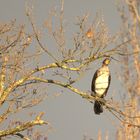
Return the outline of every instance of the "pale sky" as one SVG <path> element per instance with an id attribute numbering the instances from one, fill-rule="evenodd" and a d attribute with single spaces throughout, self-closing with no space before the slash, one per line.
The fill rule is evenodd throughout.
<path id="1" fill-rule="evenodd" d="M 48 134 L 48 140 L 82 140 L 84 135 L 86 135 L 91 138 L 95 140 L 97 139 L 97 134 L 100 129 L 104 136 L 108 132 L 110 140 L 115 140 L 115 130 L 117 125 L 118 124 L 112 121 L 116 120 L 108 111 L 104 111 L 104 113 L 99 116 L 94 114 L 92 105 L 87 101 L 83 99 L 79 96 L 70 92 L 67 89 L 61 96 L 54 98 L 49 98 L 35 109 L 38 111 L 42 110 L 47 112 L 45 118 L 52 124 L 53 128 Z M 74 25 L 76 17 L 84 15 L 85 13 L 89 13 L 91 18 L 89 19 L 92 21 L 97 11 L 98 12 L 102 12 L 104 19 L 110 30 L 110 34 L 114 34 L 119 31 L 120 23 L 119 14 L 117 11 L 116 4 L 114 0 L 65 0 L 64 9 L 64 17 L 69 24 L 71 28 L 68 30 L 72 33 L 74 32 L 72 28 Z M 29 27 L 29 23 L 25 14 L 25 6 L 28 2 L 24 0 L 0 0 L 0 18 L 1 22 L 6 22 L 11 20 L 16 19 L 18 23 L 25 24 Z M 53 7 L 59 6 L 59 0 L 32 0 L 34 7 L 34 14 L 36 22 L 39 26 L 43 24 L 48 15 L 49 10 Z M 89 91 L 91 84 L 92 76 L 97 68 L 101 65 L 101 61 L 99 61 L 99 65 L 98 67 L 93 64 L 93 69 L 89 71 L 77 85 L 79 89 L 85 91 Z M 120 89 L 119 83 L 116 78 L 114 69 L 116 65 L 112 63 L 110 67 L 111 69 L 112 77 L 111 86 L 108 92 L 108 98 L 112 97 L 115 98 L 114 93 L 114 91 L 119 94 Z M 49 42 L 48 45 L 49 47 Z"/>

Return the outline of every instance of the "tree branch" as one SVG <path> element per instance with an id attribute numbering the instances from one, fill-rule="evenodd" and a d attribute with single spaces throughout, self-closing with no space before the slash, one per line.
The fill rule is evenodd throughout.
<path id="1" fill-rule="evenodd" d="M 45 52 L 57 62 L 57 59 L 52 55 L 53 54 L 49 52 L 48 49 L 46 49 L 43 45 L 40 40 L 37 32 L 35 26 L 31 17 L 31 14 L 28 10 L 27 15 L 30 22 L 34 33 L 37 41 L 42 50 Z"/>
<path id="2" fill-rule="evenodd" d="M 89 94 L 85 92 L 81 91 L 76 88 L 75 88 L 69 84 L 66 84 L 62 82 L 54 80 L 38 78 L 39 77 L 31 77 L 30 81 L 31 80 L 34 80 L 45 83 L 49 83 L 54 84 L 60 86 L 64 88 L 66 88 L 77 94 L 86 99 L 90 102 L 93 103 L 93 101 L 99 101 L 102 105 L 106 107 L 106 110 L 107 108 L 109 112 L 110 112 L 118 119 L 122 122 L 126 124 L 128 124 L 132 126 L 140 128 L 140 124 L 134 124 L 125 120 L 125 118 L 133 119 L 136 118 L 140 118 L 140 116 L 130 116 L 124 113 L 116 107 L 115 107 L 107 102 L 105 99 L 97 97 L 98 96 L 92 96 Z"/>
<path id="3" fill-rule="evenodd" d="M 46 124 L 44 125 L 48 124 L 48 122 L 43 120 L 41 120 L 41 118 L 43 114 L 44 113 L 40 113 L 36 118 L 36 119 L 29 122 L 27 122 L 17 126 L 14 128 L 9 129 L 0 131 L 0 138 L 8 135 L 16 135 L 16 133 L 26 130 L 28 128 L 32 127 L 36 125 L 41 125 Z"/>
<path id="4" fill-rule="evenodd" d="M 39 67 L 31 71 L 22 78 L 19 80 L 10 84 L 10 86 L 6 88 L 3 92 L 1 96 L 0 103 L 0 107 L 5 101 L 5 100 L 14 89 L 21 85 L 25 82 L 34 74 L 38 72 L 52 68 L 60 68 L 72 71 L 79 71 L 85 66 L 92 61 L 93 61 L 94 57 L 88 60 L 88 61 L 84 63 L 79 65 L 80 66 L 74 67 L 70 67 L 67 65 L 66 64 L 68 61 L 65 63 L 64 61 L 59 63 L 52 63 L 48 65 L 41 67 Z"/>

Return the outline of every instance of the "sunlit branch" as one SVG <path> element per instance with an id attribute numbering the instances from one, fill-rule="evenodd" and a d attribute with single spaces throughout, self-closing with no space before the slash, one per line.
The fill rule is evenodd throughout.
<path id="1" fill-rule="evenodd" d="M 128 118 L 126 117 L 131 118 L 140 118 L 140 116 L 138 116 L 134 117 L 136 116 L 132 117 L 127 115 L 123 113 L 123 116 L 124 117 L 120 116 L 122 115 L 122 113 L 117 111 L 116 109 L 115 111 L 117 112 L 113 112 L 114 110 L 114 108 L 112 111 L 112 108 L 108 108 L 108 109 L 118 120 L 124 124 L 129 124 L 127 125 L 135 127 L 140 128 L 140 124 L 138 124 L 132 123 L 126 120 L 127 119 L 122 118 L 125 117 Z M 117 115 L 117 113 L 118 113 L 118 114 Z M 119 115 L 119 113 L 120 113 L 120 114 Z"/>
<path id="2" fill-rule="evenodd" d="M 133 118 L 132 119 L 136 118 L 140 118 L 140 116 L 130 116 L 124 113 L 120 110 L 115 107 L 111 106 L 113 105 L 108 104 L 108 102 L 104 99 L 99 98 L 95 96 L 91 96 L 91 95 L 85 92 L 78 90 L 80 89 L 75 88 L 72 86 L 68 84 L 58 81 L 49 79 L 47 80 L 48 79 L 44 79 L 37 77 L 31 77 L 30 81 L 31 80 L 34 80 L 39 81 L 45 83 L 49 83 L 54 84 L 60 86 L 64 88 L 66 88 L 75 93 L 86 99 L 90 102 L 92 103 L 92 102 L 96 100 L 102 102 L 100 103 L 106 107 L 106 109 L 107 109 L 117 118 L 121 121 L 127 124 L 129 124 L 136 127 L 140 127 L 140 124 L 134 124 L 125 120 L 124 118 L 131 118 L 129 119 Z"/>
<path id="3" fill-rule="evenodd" d="M 4 58 L 1 68 L 2 66 L 0 76 L 0 98 L 1 96 L 2 91 L 3 92 L 5 84 L 4 86 L 5 82 L 6 74 L 6 65 L 8 60 L 7 57 L 4 57 Z"/>
<path id="4" fill-rule="evenodd" d="M 23 28 L 23 25 L 20 30 L 16 39 L 5 47 L 0 50 L 1 53 L 3 53 L 9 49 L 10 48 L 11 48 L 16 45 L 16 43 L 20 40 Z"/>
<path id="5" fill-rule="evenodd" d="M 26 82 L 30 77 L 31 76 L 34 74 L 43 70 L 46 70 L 52 68 L 60 68 L 72 71 L 79 71 L 83 66 L 84 68 L 85 64 L 82 64 L 76 67 L 70 67 L 63 63 L 52 63 L 46 66 L 40 67 L 38 67 L 27 74 L 22 78 L 19 80 L 13 83 L 8 87 L 4 90 L 1 96 L 0 105 L 3 104 L 8 95 L 19 86 Z"/>
<path id="6" fill-rule="evenodd" d="M 9 114 L 10 112 L 11 114 L 11 108 L 9 106 L 8 109 L 1 115 L 0 116 L 0 123 L 7 119 L 7 117 Z"/>
<path id="7" fill-rule="evenodd" d="M 0 138 L 8 135 L 13 135 L 17 133 L 25 130 L 36 125 L 43 125 L 43 124 L 47 125 L 48 123 L 48 122 L 41 119 L 41 118 L 43 114 L 44 113 L 40 113 L 36 118 L 36 119 L 22 124 L 17 126 L 14 128 L 9 129 L 0 131 Z"/>

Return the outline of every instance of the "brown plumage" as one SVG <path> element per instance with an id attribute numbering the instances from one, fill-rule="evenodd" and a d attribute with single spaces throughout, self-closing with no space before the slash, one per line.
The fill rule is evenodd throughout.
<path id="1" fill-rule="evenodd" d="M 109 62 L 110 64 L 110 59 L 106 58 L 103 62 L 102 67 L 97 70 L 94 75 L 92 81 L 91 88 L 92 92 L 91 95 L 93 95 L 97 96 L 101 98 L 105 98 L 103 97 L 106 96 L 108 89 L 110 85 L 111 78 L 110 73 L 108 66 Z M 97 101 L 95 101 L 94 106 L 94 110 L 95 114 L 99 114 L 103 112 L 103 108 L 101 102 Z"/>

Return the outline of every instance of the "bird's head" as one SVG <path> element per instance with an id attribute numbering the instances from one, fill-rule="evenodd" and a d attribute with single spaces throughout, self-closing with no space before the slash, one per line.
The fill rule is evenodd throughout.
<path id="1" fill-rule="evenodd" d="M 104 65 L 108 66 L 111 60 L 108 58 L 107 58 L 103 61 L 103 65 Z"/>

